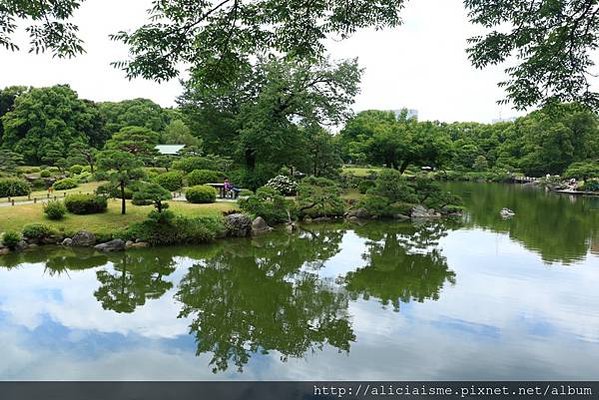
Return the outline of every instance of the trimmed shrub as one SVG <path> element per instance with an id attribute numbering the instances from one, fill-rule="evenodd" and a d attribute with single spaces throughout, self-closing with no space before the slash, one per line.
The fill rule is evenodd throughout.
<path id="1" fill-rule="evenodd" d="M 207 183 L 211 183 L 218 182 L 222 181 L 224 177 L 222 173 L 217 171 L 200 169 L 191 172 L 186 176 L 187 186 L 193 186 L 202 185 Z"/>
<path id="2" fill-rule="evenodd" d="M 361 180 L 358 185 L 358 190 L 361 194 L 365 194 L 371 189 L 375 187 L 375 183 L 374 181 L 365 179 L 366 180 Z"/>
<path id="3" fill-rule="evenodd" d="M 69 168 L 70 173 L 76 175 L 81 174 L 83 171 L 84 167 L 80 165 L 74 165 Z"/>
<path id="4" fill-rule="evenodd" d="M 52 228 L 47 225 L 43 224 L 36 223 L 34 224 L 29 224 L 24 226 L 22 233 L 25 238 L 40 241 L 51 236 L 59 234 L 58 232 Z"/>
<path id="5" fill-rule="evenodd" d="M 341 196 L 339 188 L 335 182 L 326 178 L 308 177 L 301 182 L 299 186 L 297 199 L 300 216 L 304 217 L 308 216 L 313 218 L 318 217 L 337 217 L 342 216 L 345 212 L 345 204 Z"/>
<path id="6" fill-rule="evenodd" d="M 54 190 L 66 190 L 75 188 L 79 185 L 78 184 L 76 180 L 72 178 L 67 178 L 60 180 L 56 181 L 53 185 Z"/>
<path id="7" fill-rule="evenodd" d="M 269 180 L 265 186 L 271 188 L 275 190 L 279 193 L 285 196 L 292 196 L 296 194 L 298 189 L 298 185 L 297 182 L 286 176 L 282 175 L 277 175 L 277 176 Z"/>
<path id="8" fill-rule="evenodd" d="M 170 171 L 172 172 L 167 172 L 156 176 L 153 181 L 161 186 L 166 189 L 172 192 L 179 190 L 183 187 L 183 174 L 178 171 Z"/>
<path id="9" fill-rule="evenodd" d="M 63 202 L 59 201 L 50 201 L 43 206 L 43 211 L 47 218 L 51 220 L 59 220 L 63 219 L 67 212 L 67 210 Z"/>
<path id="10" fill-rule="evenodd" d="M 197 244 L 210 242 L 225 235 L 226 229 L 222 218 L 214 217 L 206 217 L 190 218 L 178 216 L 167 210 L 161 213 L 154 211 L 151 212 L 146 220 L 140 223 L 134 224 L 126 233 L 126 238 L 137 239 L 149 243 L 154 246 L 180 244 Z"/>
<path id="11" fill-rule="evenodd" d="M 217 191 L 212 187 L 203 185 L 199 185 L 188 188 L 185 194 L 186 199 L 188 202 L 196 204 L 201 203 L 214 203 L 216 200 Z"/>
<path id="12" fill-rule="evenodd" d="M 28 182 L 24 180 L 16 178 L 0 178 L 0 197 L 6 197 L 25 196 L 31 193 L 31 188 Z"/>
<path id="13" fill-rule="evenodd" d="M 8 231 L 3 234 L 2 239 L 2 244 L 12 250 L 14 250 L 22 239 L 21 234 L 18 233 L 13 231 Z"/>
<path id="14" fill-rule="evenodd" d="M 240 199 L 238 203 L 241 209 L 254 217 L 261 216 L 268 224 L 275 224 L 287 221 L 290 215 L 295 215 L 295 211 L 294 202 L 286 200 L 285 198 L 272 188 L 262 187 L 256 191 L 256 194 L 245 199 Z"/>
<path id="15" fill-rule="evenodd" d="M 418 197 L 414 189 L 404 177 L 401 174 L 398 170 L 386 169 L 380 172 L 375 182 L 375 186 L 366 193 L 387 198 L 392 203 L 397 202 L 418 203 Z"/>
<path id="16" fill-rule="evenodd" d="M 100 213 L 104 212 L 107 207 L 107 201 L 106 197 L 89 194 L 72 194 L 65 198 L 64 203 L 69 212 L 80 215 Z"/>
<path id="17" fill-rule="evenodd" d="M 44 178 L 48 178 L 52 176 L 52 174 L 49 170 L 45 169 L 40 172 L 40 177 Z"/>
<path id="18" fill-rule="evenodd" d="M 364 209 L 369 213 L 372 218 L 388 218 L 394 216 L 394 210 L 388 198 L 381 196 L 369 194 L 363 197 L 358 206 L 358 208 Z"/>

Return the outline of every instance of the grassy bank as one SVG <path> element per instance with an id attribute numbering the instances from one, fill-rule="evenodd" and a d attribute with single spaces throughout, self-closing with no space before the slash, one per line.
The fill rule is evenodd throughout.
<path id="1" fill-rule="evenodd" d="M 109 234 L 121 229 L 125 228 L 134 223 L 143 221 L 154 207 L 150 206 L 135 206 L 128 202 L 126 215 L 120 215 L 121 200 L 108 200 L 108 211 L 100 214 L 84 215 L 67 214 L 65 219 L 58 221 L 51 221 L 44 217 L 42 210 L 42 204 L 31 204 L 8 207 L 0 207 L 0 232 L 9 231 L 21 231 L 24 225 L 34 223 L 43 223 L 65 232 L 73 232 L 81 230 L 86 230 L 100 234 Z M 197 216 L 210 216 L 219 215 L 223 212 L 237 207 L 236 203 L 226 202 L 219 202 L 211 204 L 194 204 L 170 201 L 170 209 L 175 213 L 190 217 Z"/>
<path id="2" fill-rule="evenodd" d="M 59 198 L 64 198 L 65 194 L 82 193 L 93 193 L 97 188 L 97 187 L 106 182 L 91 182 L 87 183 L 84 183 L 75 188 L 67 190 L 54 191 L 51 196 Z M 15 200 L 15 202 L 19 202 L 28 201 L 36 198 L 39 200 L 47 199 L 48 191 L 46 190 L 38 190 L 31 192 L 30 196 L 19 196 L 10 198 Z M 8 198 L 0 198 L 0 203 L 7 203 L 9 202 Z"/>

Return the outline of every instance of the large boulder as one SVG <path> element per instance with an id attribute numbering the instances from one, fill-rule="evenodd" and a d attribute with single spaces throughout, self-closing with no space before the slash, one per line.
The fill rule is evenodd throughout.
<path id="1" fill-rule="evenodd" d="M 121 251 L 125 250 L 125 243 L 123 240 L 119 239 L 115 239 L 110 241 L 96 245 L 94 248 L 95 249 L 99 251 L 106 252 L 112 252 Z"/>
<path id="2" fill-rule="evenodd" d="M 370 213 L 365 209 L 363 208 L 357 208 L 359 209 L 354 209 L 349 211 L 345 216 L 346 218 L 351 220 L 360 219 L 370 219 L 371 217 Z"/>
<path id="3" fill-rule="evenodd" d="M 141 241 L 137 241 L 135 242 L 131 241 L 127 241 L 125 244 L 125 249 L 136 249 L 145 248 L 149 247 L 149 243 Z"/>
<path id="4" fill-rule="evenodd" d="M 504 219 L 510 219 L 515 216 L 515 212 L 508 208 L 503 208 L 500 212 L 500 216 Z"/>
<path id="5" fill-rule="evenodd" d="M 234 237 L 245 237 L 249 236 L 252 232 L 252 221 L 250 217 L 245 214 L 239 213 L 231 214 L 225 217 L 225 224 L 227 232 L 227 236 Z"/>
<path id="6" fill-rule="evenodd" d="M 413 208 L 412 208 L 410 217 L 413 219 L 432 219 L 441 217 L 441 214 L 437 212 L 433 209 L 428 209 L 422 205 L 418 205 Z"/>
<path id="7" fill-rule="evenodd" d="M 71 242 L 71 246 L 76 247 L 90 247 L 94 246 L 96 242 L 96 238 L 94 234 L 90 232 L 85 231 L 81 231 L 74 235 Z"/>
<path id="8" fill-rule="evenodd" d="M 270 232 L 272 229 L 266 222 L 262 217 L 257 217 L 252 223 L 252 235 L 258 235 Z"/>
<path id="9" fill-rule="evenodd" d="M 10 253 L 10 249 L 7 247 L 1 246 L 0 244 L 0 256 L 3 255 L 9 254 Z"/>

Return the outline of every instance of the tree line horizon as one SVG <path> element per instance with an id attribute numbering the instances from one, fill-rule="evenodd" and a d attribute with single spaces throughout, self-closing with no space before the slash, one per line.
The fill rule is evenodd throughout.
<path id="1" fill-rule="evenodd" d="M 398 116 L 393 111 L 368 110 L 352 115 L 349 109 L 352 99 L 351 93 L 341 100 L 331 95 L 300 90 L 292 95 L 302 98 L 300 103 L 290 100 L 286 109 L 295 109 L 292 116 L 303 111 L 308 117 L 297 123 L 288 114 L 274 115 L 272 106 L 280 97 L 280 70 L 276 80 L 264 80 L 263 93 L 256 93 L 241 106 L 218 109 L 207 106 L 206 94 L 189 85 L 176 108 L 163 108 L 149 99 L 135 99 L 116 102 L 94 102 L 82 99 L 67 84 L 43 88 L 11 87 L 0 90 L 0 164 L 8 164 L 11 158 L 29 165 L 65 166 L 79 164 L 94 166 L 93 151 L 102 150 L 109 140 L 129 141 L 127 150 L 144 158 L 145 165 L 169 167 L 170 160 L 161 159 L 152 148 L 158 144 L 185 144 L 187 148 L 182 157 L 217 156 L 229 161 L 240 174 L 233 174 L 240 183 L 258 188 L 285 168 L 316 176 L 337 178 L 343 164 L 385 166 L 403 172 L 410 167 L 431 167 L 444 170 L 521 172 L 528 175 L 562 174 L 571 164 L 585 162 L 596 165 L 599 152 L 599 116 L 582 105 L 573 104 L 551 105 L 509 122 L 494 123 L 421 121 L 408 117 L 405 111 Z M 336 134 L 316 123 L 326 117 L 333 123 L 345 122 Z M 353 73 L 324 70 L 331 74 L 325 78 L 345 80 Z M 227 93 L 210 101 L 216 103 L 235 102 Z M 275 91 L 277 97 L 273 101 L 271 91 Z"/>

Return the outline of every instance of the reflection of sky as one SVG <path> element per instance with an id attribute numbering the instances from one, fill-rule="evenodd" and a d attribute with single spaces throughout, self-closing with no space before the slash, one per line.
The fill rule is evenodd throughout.
<path id="1" fill-rule="evenodd" d="M 210 353 L 196 358 L 194 338 L 188 334 L 188 320 L 176 318 L 181 307 L 173 297 L 178 282 L 194 261 L 184 258 L 177 259 L 178 269 L 168 279 L 176 286 L 159 299 L 151 300 L 130 315 L 103 310 L 93 294 L 98 287 L 95 270 L 70 271 L 68 275 L 44 276 L 42 264 L 25 265 L 13 270 L 0 269 L 0 378 L 9 379 L 360 379 L 498 379 L 502 378 L 537 379 L 558 378 L 595 379 L 599 371 L 599 257 L 591 255 L 574 265 L 544 264 L 540 257 L 502 234 L 463 229 L 451 232 L 439 242 L 449 266 L 456 274 L 456 285 L 446 284 L 437 301 L 402 303 L 398 312 L 374 299 L 351 301 L 349 311 L 356 338 L 348 355 L 330 347 L 282 363 L 277 353 L 253 356 L 242 374 L 237 374 L 233 365 L 226 374 L 211 374 Z M 319 274 L 326 278 L 335 278 L 364 265 L 364 240 L 351 231 L 344 236 L 341 251 L 325 263 Z"/>

